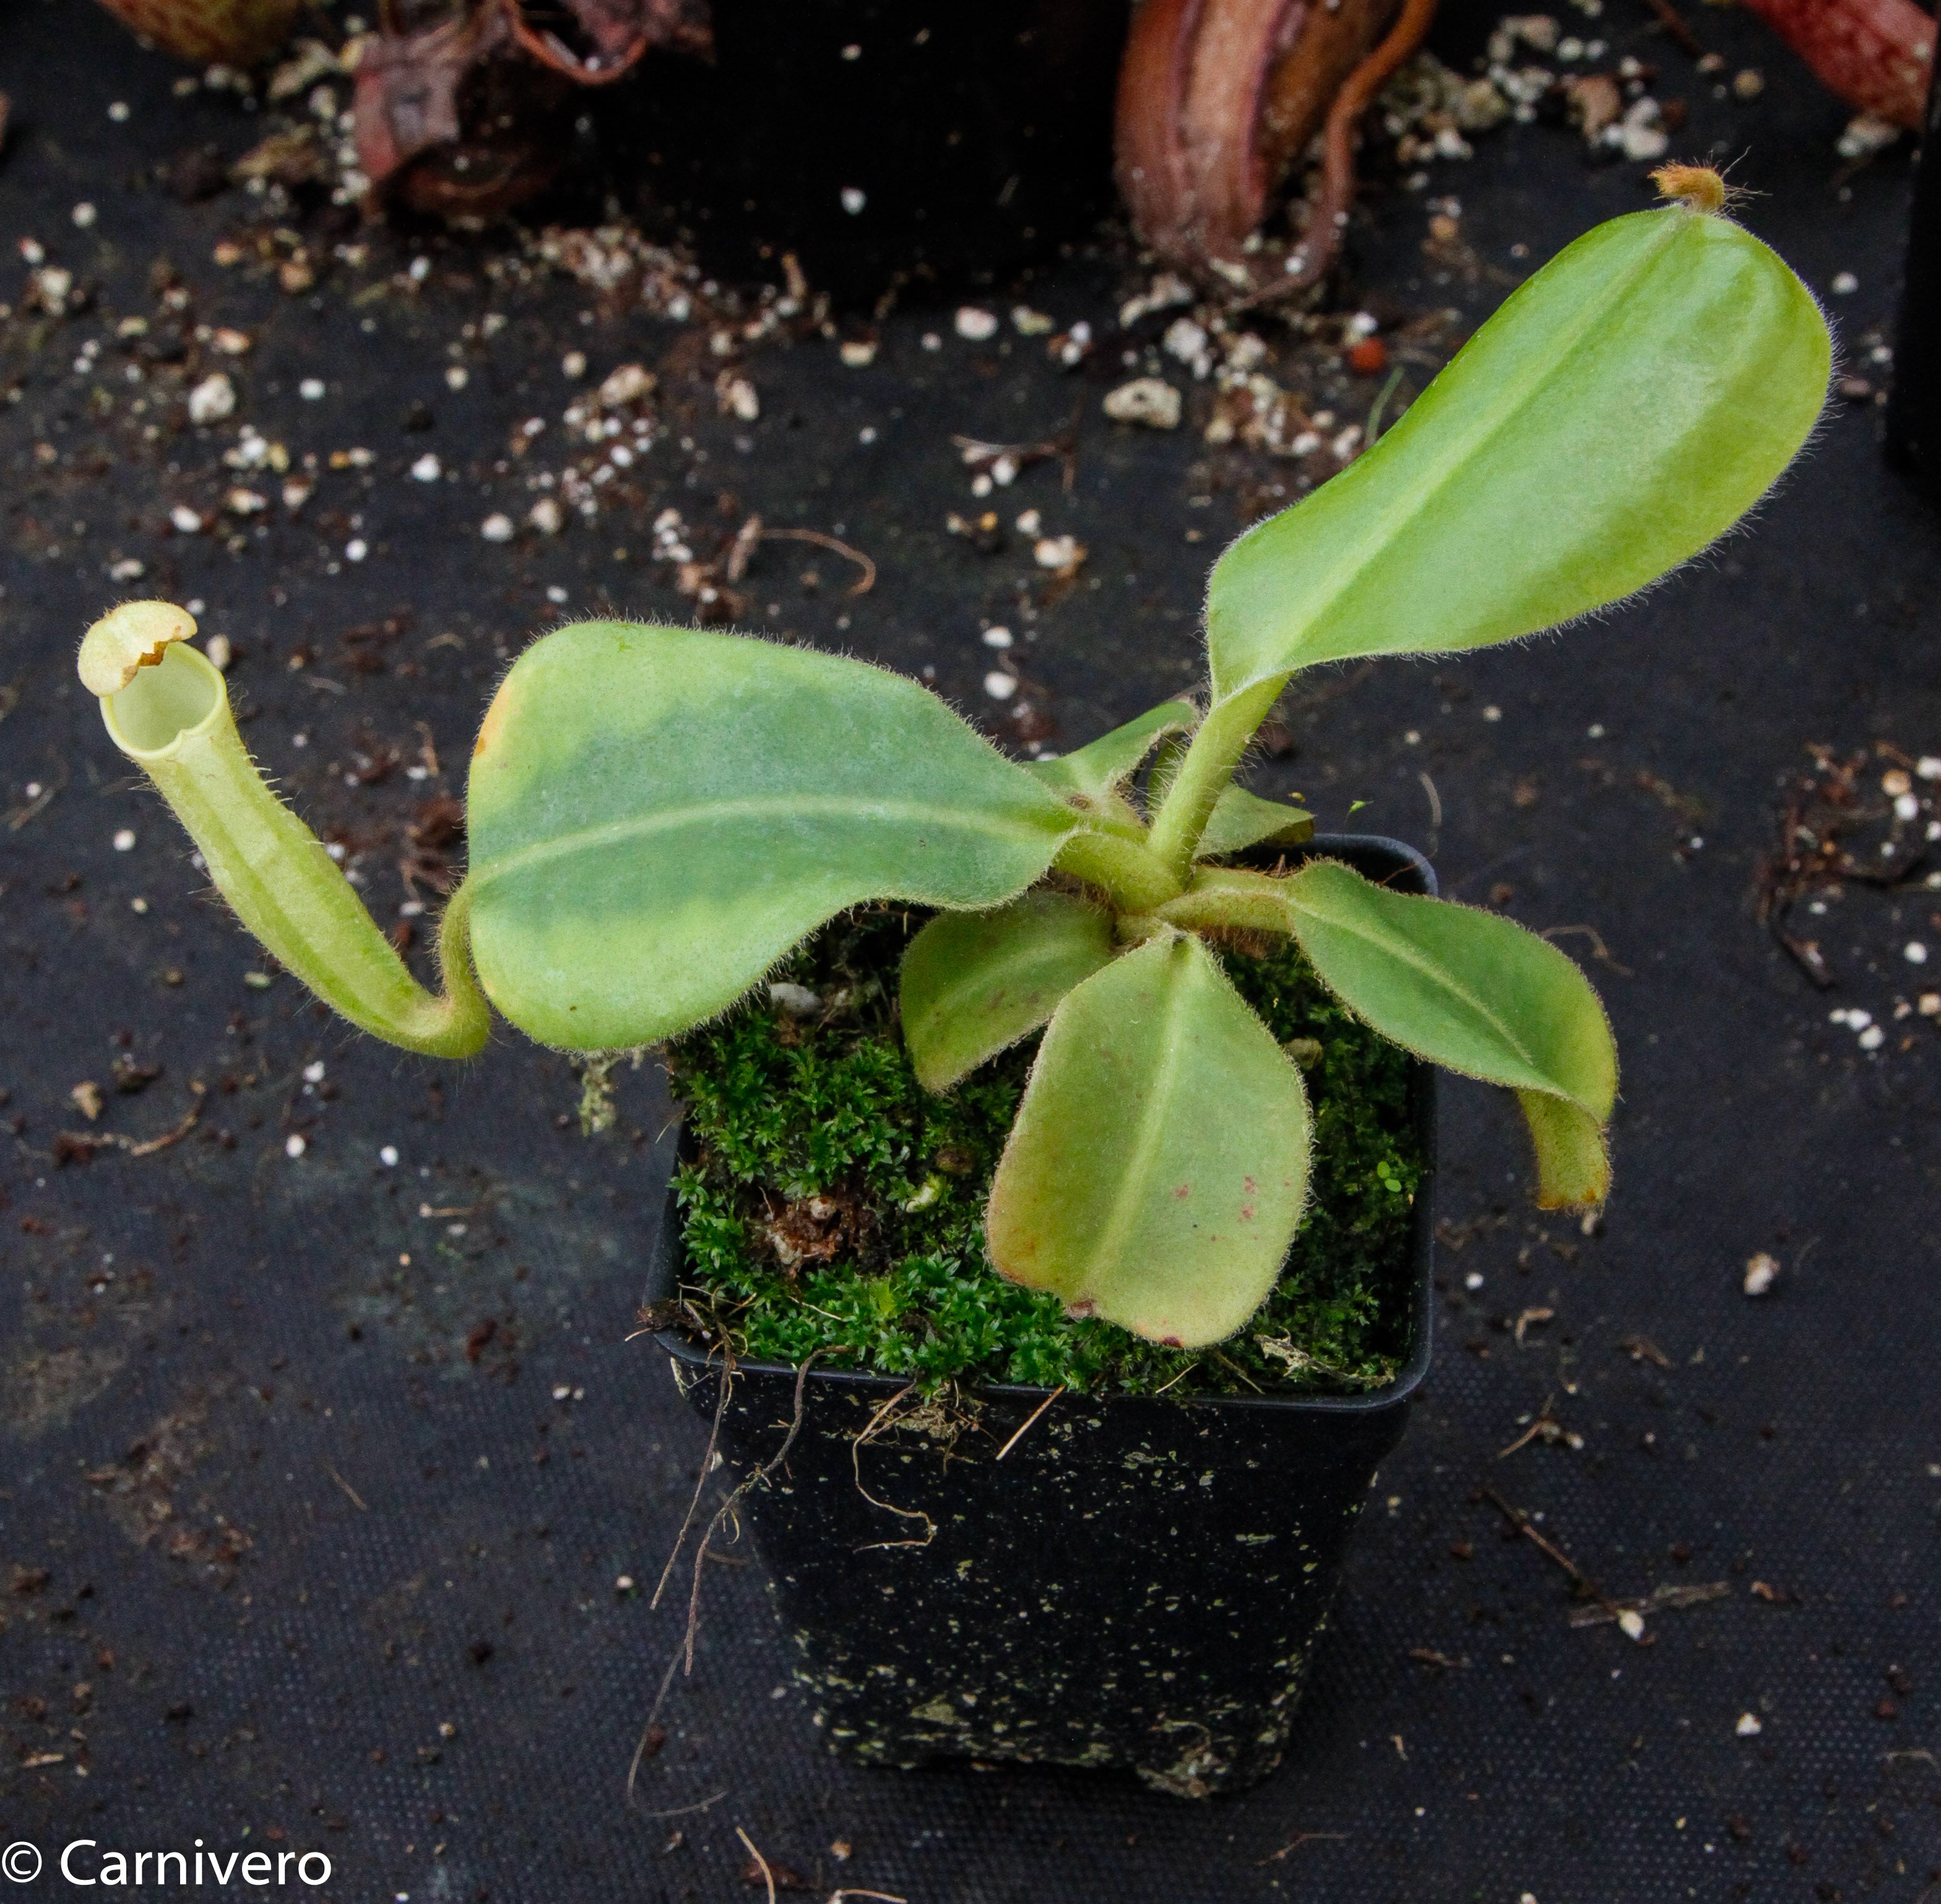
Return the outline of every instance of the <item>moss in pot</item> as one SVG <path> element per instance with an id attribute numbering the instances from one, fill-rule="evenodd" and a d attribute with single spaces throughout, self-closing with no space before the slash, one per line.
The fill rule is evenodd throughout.
<path id="1" fill-rule="evenodd" d="M 1197 1795 L 1259 1776 L 1276 1758 L 1370 1471 L 1393 1441 L 1427 1358 L 1423 1063 L 1516 1090 L 1548 1206 L 1601 1202 L 1617 1065 L 1602 1007 L 1568 958 L 1505 918 L 1435 900 L 1422 863 L 1381 842 L 1311 840 L 1309 818 L 1234 784 L 1249 740 L 1294 673 L 1321 662 L 1512 640 L 1619 601 L 1704 548 L 1762 496 L 1809 433 L 1825 396 L 1830 344 L 1813 299 L 1774 255 L 1726 217 L 1716 174 L 1675 167 L 1661 176 L 1672 203 L 1599 227 L 1518 290 L 1388 435 L 1334 482 L 1240 538 L 1212 574 L 1205 699 L 1168 703 L 1062 760 L 1010 762 L 923 689 L 861 663 L 720 634 L 602 622 L 556 630 L 515 662 L 484 717 L 470 771 L 469 871 L 444 915 L 442 995 L 418 988 L 317 843 L 261 782 L 180 610 L 130 604 L 90 630 L 80 662 L 116 741 L 175 805 L 237 912 L 287 967 L 354 1022 L 408 1049 L 460 1058 L 484 1043 L 491 1008 L 545 1044 L 590 1053 L 668 1043 L 696 1114 L 682 1193 L 656 1245 L 656 1315 L 682 1380 L 736 1454 L 764 1464 L 754 1523 L 831 1744 L 891 1763 L 944 1753 L 1132 1765 L 1166 1789 Z M 1296 1242 L 1310 1209 L 1331 1241 L 1318 1262 Z M 1413 1196 L 1405 1273 L 1385 1229 Z M 986 1168 L 968 1218 L 954 1180 Z M 787 1468 L 775 1465 L 776 1421 L 792 1421 Z"/>
<path id="2" fill-rule="evenodd" d="M 1215 949 L 1220 967 L 1301 1068 L 1313 1111 L 1313 1202 L 1269 1298 L 1241 1332 L 1210 1351 L 1170 1349 L 1099 1319 L 1070 1316 L 1056 1297 L 994 1275 L 984 1247 L 984 1212 L 994 1173 L 1037 1053 L 1037 1035 L 1020 1041 L 943 1095 L 925 1092 L 912 1066 L 896 1013 L 897 967 L 924 919 L 908 908 L 872 907 L 834 920 L 781 963 L 766 991 L 671 1044 L 666 1056 L 689 1141 L 676 1182 L 689 1299 L 711 1316 L 738 1357 L 796 1366 L 807 1356 L 924 1383 L 992 1382 L 1085 1392 L 1256 1393 L 1288 1387 L 1353 1393 L 1386 1386 L 1398 1367 L 1415 1196 L 1426 1170 L 1408 1055 L 1354 1020 L 1291 944 L 1255 941 Z"/>

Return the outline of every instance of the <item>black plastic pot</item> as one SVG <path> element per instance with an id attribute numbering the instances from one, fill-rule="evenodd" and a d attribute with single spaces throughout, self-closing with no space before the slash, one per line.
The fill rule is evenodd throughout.
<path id="1" fill-rule="evenodd" d="M 1004 275 L 1088 227 L 1111 202 L 1111 102 L 1130 10 L 1127 0 L 714 0 L 714 63 L 668 59 L 643 62 L 638 85 L 609 108 L 608 141 L 625 140 L 649 200 L 674 214 L 714 270 L 778 281 L 784 254 L 793 252 L 813 284 L 845 298 L 867 298 L 909 276 Z"/>
<path id="2" fill-rule="evenodd" d="M 1173 1401 L 1163 1396 L 1090 1398 L 1007 1386 L 976 1390 L 966 1421 L 922 1410 L 894 1429 L 860 1440 L 903 1381 L 812 1365 L 803 1385 L 803 1421 L 784 1468 L 745 1504 L 802 1684 L 830 1747 L 845 1757 L 904 1767 L 943 1755 L 1132 1768 L 1153 1786 L 1193 1798 L 1255 1782 L 1277 1764 L 1374 1470 L 1398 1441 L 1431 1354 L 1434 1073 L 1417 1068 L 1413 1108 L 1431 1167 L 1416 1200 L 1410 1261 L 1392 1294 L 1405 1308 L 1406 1348 L 1394 1383 L 1370 1394 Z M 793 1413 L 796 1371 L 770 1362 L 737 1365 L 720 1431 L 727 1456 L 750 1466 L 775 1455 Z M 1313 846 L 1403 891 L 1434 891 L 1428 863 L 1398 842 L 1358 836 L 1318 839 Z M 721 1360 L 686 1334 L 659 1335 L 689 1401 L 711 1420 L 719 1401 Z M 652 1262 L 650 1297 L 671 1295 L 683 1269 L 680 1220 L 671 1195 Z"/>

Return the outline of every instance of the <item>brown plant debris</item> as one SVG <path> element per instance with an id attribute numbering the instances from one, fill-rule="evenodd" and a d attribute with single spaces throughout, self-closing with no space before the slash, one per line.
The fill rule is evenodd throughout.
<path id="1" fill-rule="evenodd" d="M 185 1138 L 199 1121 L 207 1087 L 197 1080 L 188 1086 L 194 1100 L 176 1126 L 155 1137 L 141 1141 L 115 1132 L 59 1132 L 53 1142 L 56 1163 L 87 1161 L 99 1149 L 116 1148 L 135 1158 L 143 1158 L 170 1148 Z M 98 1114 L 98 1090 L 91 1086 L 87 1088 L 96 1092 Z"/>
<path id="2" fill-rule="evenodd" d="M 1574 1629 L 1622 1621 L 1627 1614 L 1643 1618 L 1663 1611 L 1688 1608 L 1729 1597 L 1732 1589 L 1726 1581 L 1687 1585 L 1667 1584 L 1660 1585 L 1649 1595 L 1640 1598 L 1581 1606 L 1571 1610 L 1567 1623 Z"/>
<path id="3" fill-rule="evenodd" d="M 1582 1435 L 1567 1429 L 1552 1413 L 1553 1398 L 1546 1398 L 1541 1410 L 1521 1435 L 1499 1451 L 1496 1458 L 1500 1460 L 1515 1453 L 1535 1440 L 1580 1450 L 1584 1444 Z"/>
<path id="4" fill-rule="evenodd" d="M 1480 1490 L 1481 1496 L 1497 1508 L 1515 1531 L 1529 1540 L 1570 1575 L 1577 1591 L 1596 1602 L 1625 1628 L 1628 1636 L 1635 1637 L 1641 1629 L 1641 1618 L 1636 1607 L 1627 1608 L 1605 1593 L 1570 1557 L 1537 1530 L 1527 1512 L 1512 1506 L 1493 1490 L 1486 1487 Z"/>
<path id="5" fill-rule="evenodd" d="M 821 547 L 855 564 L 861 573 L 847 592 L 853 597 L 867 594 L 875 585 L 878 573 L 876 564 L 867 554 L 833 536 L 810 528 L 768 526 L 758 515 L 750 516 L 731 542 L 724 569 L 725 579 L 732 584 L 743 580 L 755 549 L 762 542 L 794 541 Z"/>
<path id="6" fill-rule="evenodd" d="M 1638 1334 L 1628 1334 L 1620 1338 L 1615 1346 L 1637 1362 L 1648 1362 L 1660 1369 L 1669 1369 L 1672 1365 L 1670 1357 L 1649 1339 Z"/>
<path id="7" fill-rule="evenodd" d="M 850 1189 L 840 1187 L 788 1202 L 764 1191 L 755 1224 L 785 1275 L 793 1277 L 805 1263 L 826 1263 L 853 1255 L 863 1240 L 871 1215 L 863 1199 Z"/>
<path id="8" fill-rule="evenodd" d="M 1524 1308 L 1516 1318 L 1513 1330 L 1514 1337 L 1518 1346 L 1525 1346 L 1527 1331 L 1530 1328 L 1548 1323 L 1555 1319 L 1556 1311 L 1548 1305 Z M 1545 1413 L 1548 1413 L 1548 1403 L 1546 1401 Z"/>
<path id="9" fill-rule="evenodd" d="M 768 1859 L 756 1846 L 744 1829 L 738 1827 L 736 1835 L 749 1853 L 749 1862 L 742 1868 L 742 1882 L 753 1887 L 765 1888 L 771 1904 L 779 1891 L 806 1891 L 814 1888 L 808 1879 L 778 1860 Z"/>
<path id="10" fill-rule="evenodd" d="M 1044 1400 L 1008 1438 L 995 1456 L 996 1460 L 1002 1461 L 1032 1426 L 1044 1414 L 1065 1391 L 1065 1385 L 1061 1383 L 1048 1394 Z"/>
<path id="11" fill-rule="evenodd" d="M 359 163 L 378 195 L 394 197 L 415 211 L 445 215 L 494 216 L 531 201 L 554 182 L 570 151 L 573 88 L 618 81 L 655 47 L 708 57 L 713 41 L 707 0 L 467 0 L 457 5 L 384 0 L 378 31 L 358 63 L 353 105 Z"/>
<path id="12" fill-rule="evenodd" d="M 1298 1834 L 1288 1843 L 1258 1861 L 1262 1866 L 1284 1860 L 1291 1853 L 1310 1841 L 1345 1841 L 1346 1834 L 1340 1832 L 1307 1831 Z"/>
<path id="13" fill-rule="evenodd" d="M 1670 0 L 1649 0 L 1649 4 L 1671 38 L 1694 60 L 1704 57 L 1706 49 Z"/>
<path id="14" fill-rule="evenodd" d="M 254 1545 L 250 1536 L 221 1514 L 194 1486 L 196 1470 L 218 1447 L 207 1426 L 206 1404 L 193 1401 L 159 1419 L 145 1436 L 131 1445 L 119 1462 L 89 1472 L 86 1478 L 129 1538 L 142 1547 L 154 1547 L 222 1588 L 230 1585 L 242 1556 Z"/>
<path id="15" fill-rule="evenodd" d="M 1842 756 L 1825 744 L 1809 745 L 1811 770 L 1796 776 L 1787 793 L 1774 845 L 1757 876 L 1758 917 L 1817 988 L 1830 989 L 1839 980 L 1817 939 L 1795 923 L 1798 908 L 1819 917 L 1846 883 L 1892 891 L 1917 882 L 1926 873 L 1934 854 L 1927 836 L 1936 805 L 1925 761 L 1917 763 L 1889 743 Z"/>

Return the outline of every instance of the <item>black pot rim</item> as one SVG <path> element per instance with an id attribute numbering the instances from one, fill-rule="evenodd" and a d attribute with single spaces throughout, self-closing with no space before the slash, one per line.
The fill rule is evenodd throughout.
<path id="1" fill-rule="evenodd" d="M 1431 1362 L 1433 1331 L 1432 1252 L 1436 1160 L 1435 1071 L 1419 1059 L 1412 1062 L 1413 1110 L 1427 1164 L 1417 1196 L 1411 1244 L 1409 1349 L 1392 1382 L 1380 1389 L 1359 1394 L 1181 1397 L 1172 1406 L 1250 1413 L 1293 1410 L 1318 1416 L 1377 1417 L 1406 1405 L 1424 1381 Z M 1425 856 L 1407 843 L 1378 835 L 1317 834 L 1297 854 L 1301 860 L 1330 857 L 1390 863 L 1389 876 L 1404 873 L 1416 891 L 1433 897 L 1438 889 L 1434 869 Z M 672 1294 L 684 1255 L 678 1206 L 671 1181 L 650 1260 L 648 1300 Z M 885 1399 L 911 1386 L 908 1378 L 843 1368 L 815 1366 L 808 1374 L 817 1383 Z M 679 1328 L 656 1331 L 656 1341 L 675 1362 L 699 1376 L 716 1367 L 717 1354 Z M 980 1383 L 969 1391 L 978 1399 L 1032 1406 L 1065 1391 L 1026 1385 Z M 734 1365 L 740 1374 L 797 1379 L 799 1367 L 766 1360 L 740 1359 Z M 1169 1401 L 1164 1395 L 1079 1393 L 1072 1399 L 1094 1405 Z M 1236 856 L 1270 866 L 1297 854 L 1276 852 Z"/>

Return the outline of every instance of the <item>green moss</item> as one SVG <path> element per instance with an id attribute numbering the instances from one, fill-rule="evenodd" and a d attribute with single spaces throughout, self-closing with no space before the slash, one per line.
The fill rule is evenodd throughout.
<path id="1" fill-rule="evenodd" d="M 798 1016 L 769 1003 L 747 1005 L 674 1043 L 668 1061 L 700 1157 L 677 1173 L 691 1291 L 703 1291 L 741 1355 L 796 1365 L 813 1350 L 829 1362 L 898 1376 L 1181 1394 L 1367 1388 L 1391 1380 L 1398 1358 L 1413 1198 L 1425 1165 L 1408 1109 L 1408 1058 L 1358 1024 L 1322 989 L 1298 950 L 1288 944 L 1262 958 L 1221 955 L 1237 987 L 1283 1043 L 1301 1039 L 1316 1123 L 1312 1203 L 1279 1285 L 1241 1336 L 1212 1351 L 1163 1350 L 1103 1321 L 1068 1319 L 1056 1298 L 1007 1283 L 989 1266 L 982 1235 L 983 1201 L 1035 1050 L 1035 1038 L 989 1062 L 944 1097 L 928 1096 L 915 1080 L 895 1020 L 896 971 L 903 949 L 924 914 L 879 907 L 846 915 L 805 943 L 773 976 L 815 994 L 817 1005 Z"/>

